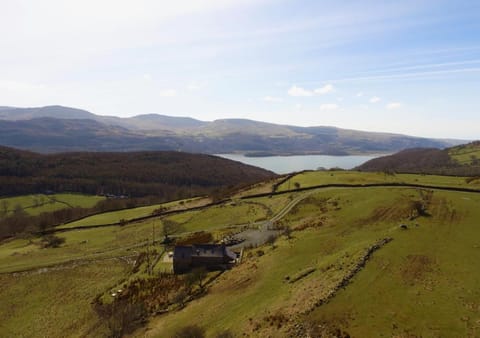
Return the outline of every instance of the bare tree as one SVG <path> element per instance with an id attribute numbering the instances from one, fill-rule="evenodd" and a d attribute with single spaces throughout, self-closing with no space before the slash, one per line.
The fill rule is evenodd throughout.
<path id="1" fill-rule="evenodd" d="M 191 289 L 194 285 L 197 285 L 202 291 L 204 287 L 203 281 L 207 274 L 207 270 L 203 267 L 199 267 L 194 269 L 187 275 L 186 281 L 187 287 Z"/>
<path id="2" fill-rule="evenodd" d="M 162 220 L 162 224 L 161 233 L 163 234 L 164 238 L 164 243 L 167 243 L 171 241 L 170 236 L 176 233 L 178 233 L 184 230 L 183 226 L 177 222 L 174 221 L 169 219 L 164 219 Z"/>

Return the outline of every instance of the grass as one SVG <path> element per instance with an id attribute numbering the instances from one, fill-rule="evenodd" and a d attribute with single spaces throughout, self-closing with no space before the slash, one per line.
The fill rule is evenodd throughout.
<path id="1" fill-rule="evenodd" d="M 127 268 L 120 260 L 109 260 L 93 264 L 67 267 L 63 269 L 50 271 L 43 273 L 32 273 L 20 275 L 0 275 L 0 318 L 2 318 L 0 326 L 0 337 L 36 337 L 41 336 L 50 337 L 93 336 L 101 337 L 106 335 L 106 331 L 90 304 L 94 297 L 114 285 L 126 275 Z"/>
<path id="2" fill-rule="evenodd" d="M 152 230 L 151 224 L 145 224 L 138 226 L 132 224 L 124 227 L 115 227 L 99 228 L 68 232 L 58 234 L 59 237 L 65 238 L 65 243 L 58 248 L 43 248 L 41 242 L 41 238 L 23 239 L 15 239 L 0 246 L 0 272 L 7 272 L 18 271 L 68 262 L 74 260 L 97 259 L 101 258 L 114 257 L 133 254 L 133 250 L 141 245 L 148 240 L 151 240 Z"/>
<path id="3" fill-rule="evenodd" d="M 28 214 L 34 216 L 44 212 L 51 212 L 57 210 L 73 207 L 91 208 L 97 204 L 97 203 L 106 197 L 89 195 L 61 193 L 63 194 L 43 195 L 44 194 L 28 195 L 15 197 L 1 198 L 0 201 L 0 208 L 3 210 L 6 205 L 9 212 L 6 214 L 11 214 L 16 208 L 20 208 Z"/>
<path id="4" fill-rule="evenodd" d="M 480 216 L 480 212 L 470 213 L 480 199 L 474 194 L 446 192 L 434 192 L 429 208 L 431 216 L 409 221 L 408 214 L 392 212 L 395 206 L 407 211 L 410 201 L 421 197 L 417 189 L 385 188 L 353 190 L 331 189 L 319 192 L 303 202 L 289 216 L 287 221 L 294 225 L 304 222 L 305 218 L 326 217 L 323 223 L 293 234 L 294 240 L 279 239 L 275 249 L 264 247 L 264 256 L 258 257 L 253 249 L 253 256 L 240 266 L 222 276 L 210 289 L 206 296 L 191 303 L 184 310 L 154 319 L 146 330 L 138 331 L 137 336 L 169 336 L 187 322 L 205 327 L 208 335 L 213 335 L 225 329 L 250 336 L 289 336 L 285 328 L 289 318 L 298 318 L 299 314 L 314 309 L 311 314 L 302 316 L 298 320 L 325 320 L 341 327 L 354 336 L 391 336 L 393 332 L 403 334 L 407 332 L 431 336 L 439 332 L 452 336 L 466 336 L 465 322 L 461 328 L 461 318 L 467 316 L 473 324 L 478 318 L 480 294 L 476 289 L 480 275 L 473 267 L 480 254 L 479 229 L 474 225 Z M 315 303 L 326 296 L 359 260 L 367 248 L 380 239 L 393 236 L 393 241 L 374 254 L 372 259 L 347 288 L 325 305 L 316 308 Z M 428 295 L 423 301 L 426 306 L 414 309 L 418 290 Z M 292 278 L 311 268 L 316 270 L 293 283 L 285 282 L 287 276 Z M 436 271 L 441 271 L 429 292 L 429 277 Z M 392 312 L 400 319 L 395 322 L 399 329 L 392 332 Z M 323 213 L 317 205 L 322 203 L 331 204 Z M 416 278 L 425 278 L 426 282 L 415 288 Z M 407 222 L 410 230 L 400 230 L 399 224 Z M 437 326 L 438 331 L 430 331 L 430 322 Z M 455 311 L 449 311 L 451 301 Z M 424 268 L 424 263 L 433 267 Z M 470 255 L 463 261 L 464 254 Z"/>
<path id="5" fill-rule="evenodd" d="M 0 246 L 0 272 L 8 272 L 17 271 L 82 259 L 94 259 L 124 255 L 130 255 L 144 243 L 152 240 L 153 232 L 155 232 L 158 240 L 161 236 L 161 220 L 155 218 L 150 220 L 130 224 L 123 226 L 117 226 L 70 231 L 56 234 L 66 240 L 59 248 L 42 248 L 41 238 L 17 239 L 7 242 Z M 238 224 L 267 218 L 289 201 L 288 196 L 283 195 L 276 198 L 261 198 L 254 201 L 242 200 L 229 205 L 212 207 L 204 210 L 184 212 L 169 218 L 182 224 L 183 232 L 192 232 L 202 230 L 212 230 L 216 228 L 223 228 Z M 116 212 L 98 215 L 97 220 L 103 215 L 103 220 L 109 223 L 113 220 L 125 216 L 124 211 Z M 138 208 L 125 211 L 132 214 L 137 209 L 143 212 L 151 211 L 147 208 Z M 84 220 L 92 220 L 91 216 Z"/>
<path id="6" fill-rule="evenodd" d="M 199 211 L 192 211 L 170 216 L 167 218 L 182 224 L 186 232 L 205 230 L 209 230 L 231 226 L 249 224 L 260 221 L 269 219 L 289 202 L 289 196 L 276 196 L 271 198 L 266 197 L 254 199 L 236 200 L 230 203 L 212 207 Z"/>
<path id="7" fill-rule="evenodd" d="M 297 183 L 302 187 L 309 187 L 318 185 L 333 184 L 370 184 L 375 183 L 379 184 L 384 183 L 404 183 L 430 185 L 446 187 L 460 187 L 478 189 L 480 190 L 480 183 L 478 180 L 467 183 L 467 179 L 462 177 L 431 175 L 401 174 L 389 175 L 382 173 L 359 172 L 351 171 L 314 171 L 310 172 L 306 172 L 296 175 L 284 183 L 279 187 L 278 191 L 282 191 L 294 189 Z"/>
<path id="8" fill-rule="evenodd" d="M 452 159 L 461 164 L 468 165 L 472 165 L 475 161 L 478 165 L 478 160 L 480 160 L 480 149 L 479 145 L 467 144 L 468 145 L 463 145 L 455 147 L 450 149 L 449 154 Z"/>
<path id="9" fill-rule="evenodd" d="M 198 198 L 194 199 L 176 201 L 148 206 L 127 209 L 103 213 L 95 215 L 76 221 L 68 223 L 58 227 L 59 228 L 67 228 L 88 226 L 118 223 L 122 220 L 130 220 L 151 215 L 154 211 L 160 208 L 164 208 L 170 210 L 180 207 L 194 206 L 206 203 L 208 199 L 202 198 Z"/>
<path id="10" fill-rule="evenodd" d="M 438 191 L 431 193 L 424 189 L 375 187 L 362 189 L 332 188 L 245 200 L 234 200 L 230 203 L 201 210 L 184 212 L 168 217 L 182 224 L 185 232 L 221 229 L 234 225 L 270 218 L 303 193 L 307 196 L 283 218 L 282 222 L 295 230 L 292 239 L 279 238 L 274 245 L 246 250 L 244 263 L 225 273 L 212 283 L 206 295 L 193 301 L 181 310 L 153 318 L 146 328 L 135 332 L 136 336 L 168 337 L 187 323 L 205 327 L 209 337 L 228 329 L 237 334 L 249 336 L 289 336 L 288 327 L 297 322 L 323 322 L 359 337 L 420 335 L 425 337 L 448 336 L 478 336 L 477 328 L 480 318 L 480 271 L 474 268 L 480 258 L 480 231 L 478 227 L 480 194 Z M 0 327 L 0 335 L 15 336 L 37 332 L 50 336 L 103 335 L 96 331 L 88 331 L 96 322 L 89 303 L 95 295 L 107 291 L 124 276 L 123 267 L 113 264 L 113 271 L 109 278 L 109 265 L 103 259 L 135 254 L 152 236 L 153 227 L 160 237 L 161 219 L 151 220 L 126 225 L 57 233 L 66 240 L 62 247 L 43 249 L 39 238 L 11 240 L 0 245 L 0 273 L 4 273 L 59 264 L 63 267 L 72 266 L 73 262 L 86 264 L 69 269 L 51 270 L 45 273 L 9 274 L 0 275 L 0 303 L 18 307 L 12 313 L 0 312 L 7 320 Z M 392 179 L 467 185 L 463 178 L 412 175 L 400 175 L 385 178 L 383 174 L 347 172 L 315 172 L 296 176 L 303 184 L 350 183 Z M 368 249 L 381 238 L 392 237 L 393 241 L 377 251 L 346 288 L 340 291 L 327 303 L 317 307 L 317 303 L 334 291 L 344 276 L 356 266 Z M 150 212 L 149 208 L 126 211 L 132 214 L 108 213 L 103 221 Z M 428 215 L 410 219 L 415 200 L 424 203 Z M 171 264 L 160 261 L 155 267 L 155 272 L 171 270 Z M 79 308 L 74 320 L 70 318 L 75 305 Z M 399 224 L 407 224 L 408 230 L 401 230 Z M 45 315 L 37 313 L 43 306 L 46 310 Z M 45 284 L 48 288 L 43 295 L 40 291 Z M 40 322 L 33 321 L 34 316 L 40 316 Z M 59 304 L 58 299 L 64 299 L 66 304 Z"/>
<path id="11" fill-rule="evenodd" d="M 480 280 L 480 272 L 475 267 L 480 257 L 479 229 L 477 223 L 480 218 L 480 210 L 474 206 L 480 201 L 478 197 L 459 193 L 435 193 L 437 197 L 432 208 L 433 217 L 422 220 L 421 226 L 396 234 L 394 241 L 374 255 L 371 261 L 355 280 L 354 284 L 339 293 L 332 301 L 317 309 L 309 318 L 338 326 L 349 332 L 353 336 L 406 336 L 413 335 L 425 337 L 452 336 L 478 336 L 480 332 L 480 293 L 478 287 Z M 459 219 L 451 218 L 454 209 Z"/>

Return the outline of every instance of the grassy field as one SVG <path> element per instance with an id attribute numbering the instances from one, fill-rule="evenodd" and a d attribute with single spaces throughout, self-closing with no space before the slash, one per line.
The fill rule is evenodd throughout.
<path id="1" fill-rule="evenodd" d="M 107 332 L 90 304 L 96 295 L 117 284 L 126 275 L 127 267 L 120 260 L 109 260 L 88 265 L 71 266 L 42 273 L 32 273 L 20 275 L 0 275 L 0 319 L 0 337 L 44 337 L 105 336 Z"/>
<path id="2" fill-rule="evenodd" d="M 186 323 L 199 325 L 207 330 L 207 336 L 213 336 L 227 329 L 240 336 L 292 336 L 295 323 L 305 330 L 321 329 L 325 332 L 340 329 L 355 337 L 404 336 L 414 335 L 426 337 L 451 336 L 478 336 L 480 328 L 480 272 L 474 268 L 480 257 L 480 229 L 477 225 L 480 218 L 480 194 L 396 187 L 372 187 L 360 189 L 331 188 L 244 200 L 234 199 L 222 205 L 194 211 L 186 211 L 167 217 L 181 224 L 183 233 L 205 230 L 215 233 L 236 225 L 270 219 L 293 201 L 300 201 L 279 222 L 293 229 L 292 238 L 281 236 L 274 244 L 246 250 L 242 264 L 223 274 L 210 286 L 206 295 L 189 303 L 183 309 L 152 318 L 146 327 L 136 332 L 135 336 L 169 337 Z M 143 250 L 155 231 L 156 238 L 160 239 L 161 218 L 124 225 L 57 233 L 66 241 L 58 248 L 43 248 L 41 238 L 17 239 L 4 242 L 0 245 L 0 302 L 10 308 L 15 305 L 15 311 L 1 310 L 0 336 L 19 336 L 37 332 L 50 336 L 104 336 L 101 326 L 95 328 L 96 322 L 90 303 L 95 295 L 107 292 L 125 277 L 125 267 L 113 257 L 134 256 Z M 468 186 L 463 178 L 413 175 L 384 176 L 379 174 L 348 172 L 315 172 L 298 175 L 291 182 L 301 179 L 300 186 L 333 183 L 367 183 L 390 179 L 409 180 L 416 183 Z M 139 217 L 159 206 L 152 206 L 99 215 L 89 222 L 111 222 L 116 219 Z M 343 278 L 353 272 L 371 247 L 384 238 L 394 238 L 391 242 L 373 253 L 372 257 L 344 289 L 337 290 Z M 159 261 L 154 272 L 171 271 L 171 264 Z M 16 275 L 11 272 L 42 267 L 53 267 Z M 68 318 L 76 306 L 79 311 L 74 320 Z M 333 295 L 327 304 L 317 305 Z M 162 253 L 163 247 L 156 245 L 155 249 Z M 43 314 L 38 314 L 41 308 L 49 309 Z M 59 304 L 59 299 L 66 299 L 65 304 Z"/>
<path id="3" fill-rule="evenodd" d="M 62 193 L 62 194 L 45 195 L 41 194 L 20 196 L 16 197 L 0 198 L 0 207 L 1 211 L 8 209 L 7 215 L 12 213 L 16 208 L 20 208 L 28 214 L 34 216 L 44 212 L 50 212 L 61 209 L 75 207 L 90 208 L 106 197 L 86 195 Z"/>
<path id="4" fill-rule="evenodd" d="M 222 205 L 213 207 L 199 211 L 193 211 L 171 216 L 167 218 L 182 224 L 186 232 L 212 229 L 230 226 L 249 224 L 260 221 L 269 219 L 288 203 L 290 197 L 286 196 L 277 196 L 273 198 L 266 197 L 254 199 L 238 200 Z"/>
<path id="5" fill-rule="evenodd" d="M 165 210 L 172 210 L 203 205 L 209 202 L 210 198 L 194 198 L 196 199 L 182 200 L 148 206 L 127 209 L 103 213 L 95 215 L 76 221 L 68 223 L 58 227 L 59 229 L 75 227 L 79 227 L 97 225 L 118 223 L 122 220 L 130 220 L 151 215 L 156 209 L 162 208 Z"/>
<path id="6" fill-rule="evenodd" d="M 465 164 L 470 165 L 475 163 L 472 162 L 478 162 L 480 159 L 480 145 L 468 144 L 467 145 L 463 145 L 456 147 L 450 149 L 449 153 L 450 157 L 456 161 L 461 164 Z"/>
<path id="7" fill-rule="evenodd" d="M 374 188 L 354 191 L 331 189 L 314 194 L 293 210 L 286 221 L 305 230 L 294 232 L 292 240 L 280 239 L 275 249 L 268 247 L 262 248 L 265 254 L 257 258 L 258 249 L 251 250 L 253 257 L 223 276 L 209 291 L 206 296 L 193 302 L 181 311 L 154 319 L 145 330 L 138 332 L 138 336 L 168 337 L 188 322 L 206 328 L 210 337 L 227 328 L 236 333 L 251 336 L 289 336 L 287 329 L 292 320 L 303 322 L 327 321 L 335 328 L 339 327 L 355 336 L 364 337 L 391 336 L 393 331 L 402 335 L 406 332 L 434 336 L 439 332 L 448 332 L 447 336 L 466 336 L 466 325 L 461 318 L 469 318 L 473 326 L 479 315 L 480 294 L 474 287 L 479 280 L 480 274 L 473 266 L 480 255 L 478 237 L 480 230 L 474 225 L 480 216 L 479 212 L 470 212 L 480 201 L 478 196 L 464 193 L 434 192 L 429 205 L 430 216 L 409 221 L 410 202 L 422 198 L 416 189 L 394 189 Z M 378 251 L 348 287 L 326 305 L 316 307 L 315 303 L 324 298 L 336 287 L 345 274 L 355 266 L 369 246 L 386 237 L 392 237 L 393 241 Z M 286 278 L 292 279 L 313 268 L 313 272 L 293 283 L 286 282 Z M 404 231 L 398 226 L 407 222 L 409 229 Z M 418 300 L 424 307 L 414 307 Z M 399 319 L 391 322 L 392 315 Z M 464 254 L 470 255 L 463 261 Z"/>
<path id="8" fill-rule="evenodd" d="M 469 180 L 464 177 L 429 175 L 404 174 L 386 175 L 382 173 L 358 172 L 352 171 L 314 171 L 297 174 L 293 177 L 281 185 L 277 191 L 283 191 L 293 189 L 297 186 L 302 187 L 307 187 L 328 184 L 347 184 L 398 183 L 419 184 L 446 187 L 459 187 L 476 189 L 480 189 L 480 180 Z"/>
<path id="9" fill-rule="evenodd" d="M 475 267 L 480 257 L 480 247 L 478 221 L 480 217 L 480 210 L 476 206 L 480 201 L 478 197 L 459 193 L 435 193 L 432 209 L 432 217 L 422 219 L 420 226 L 396 234 L 394 241 L 374 255 L 373 259 L 355 279 L 354 284 L 343 290 L 330 302 L 314 311 L 309 317 L 313 320 L 342 328 L 354 336 L 393 336 L 406 337 L 411 335 L 426 337 L 476 337 L 480 335 L 480 292 L 478 288 L 480 281 L 480 272 Z"/>
<path id="10" fill-rule="evenodd" d="M 158 240 L 160 239 L 162 222 L 160 218 L 154 218 L 149 220 L 121 226 L 88 229 L 58 233 L 57 236 L 65 239 L 65 243 L 58 248 L 43 248 L 41 238 L 17 239 L 7 242 L 0 246 L 0 272 L 8 272 L 17 271 L 82 259 L 94 259 L 131 254 L 133 250 L 142 246 L 142 244 L 151 241 L 155 231 Z M 240 224 L 252 222 L 270 217 L 289 202 L 289 198 L 286 194 L 273 198 L 261 198 L 254 201 L 244 200 L 233 202 L 227 205 L 217 206 L 198 211 L 190 211 L 167 217 L 181 224 L 182 230 L 176 235 L 186 232 L 224 228 Z M 109 223 L 116 219 L 121 219 L 127 212 L 133 216 L 132 209 L 123 211 L 111 212 L 84 219 L 88 221 L 94 217 Z M 143 212 L 147 211 L 152 212 L 147 208 L 138 208 Z"/>

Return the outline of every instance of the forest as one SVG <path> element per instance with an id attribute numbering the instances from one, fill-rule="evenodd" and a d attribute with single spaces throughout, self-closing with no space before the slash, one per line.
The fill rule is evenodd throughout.
<path id="1" fill-rule="evenodd" d="M 212 193 L 219 190 L 251 184 L 275 177 L 274 173 L 262 169 L 221 158 L 209 155 L 174 152 L 128 152 L 122 153 L 100 152 L 88 152 L 66 153 L 44 155 L 0 146 L 0 196 L 12 196 L 36 193 L 61 192 L 74 192 L 88 194 L 134 197 L 157 196 L 165 201 Z"/>

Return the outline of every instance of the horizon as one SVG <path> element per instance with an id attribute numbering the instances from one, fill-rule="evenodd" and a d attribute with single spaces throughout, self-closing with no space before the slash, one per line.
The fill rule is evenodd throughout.
<path id="1" fill-rule="evenodd" d="M 478 89 L 480 84 L 480 3 L 438 1 L 387 3 L 379 1 L 359 2 L 249 0 L 245 1 L 179 1 L 174 4 L 145 0 L 136 3 L 107 1 L 98 4 L 92 0 L 65 3 L 57 0 L 39 2 L 6 3 L 0 14 L 0 29 L 9 33 L 0 35 L 0 42 L 8 52 L 0 54 L 0 103 L 5 106 L 32 107 L 59 105 L 78 108 L 103 116 L 131 117 L 136 115 L 155 114 L 177 117 L 189 117 L 203 121 L 236 118 L 286 125 L 305 126 L 332 126 L 337 128 L 451 139 L 473 140 L 480 137 L 480 122 Z"/>

